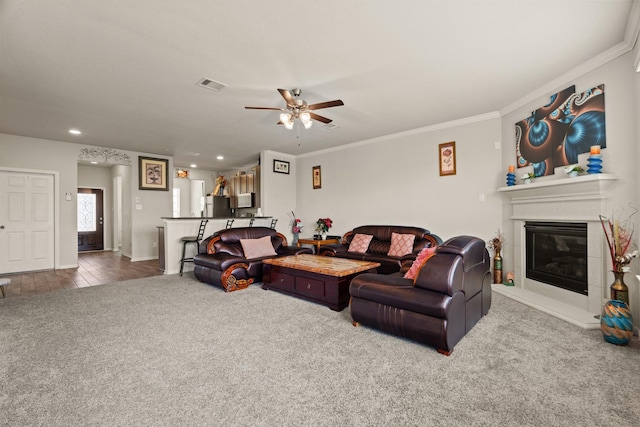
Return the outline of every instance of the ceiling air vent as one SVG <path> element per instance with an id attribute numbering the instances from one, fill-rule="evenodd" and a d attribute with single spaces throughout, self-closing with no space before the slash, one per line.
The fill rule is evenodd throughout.
<path id="1" fill-rule="evenodd" d="M 340 127 L 332 123 L 325 123 L 327 124 L 323 124 L 322 127 L 323 128 L 327 130 L 333 130 Z"/>
<path id="2" fill-rule="evenodd" d="M 197 85 L 218 92 L 222 90 L 223 88 L 227 86 L 226 84 L 219 82 L 206 78 L 202 78 L 202 79 L 198 81 Z"/>

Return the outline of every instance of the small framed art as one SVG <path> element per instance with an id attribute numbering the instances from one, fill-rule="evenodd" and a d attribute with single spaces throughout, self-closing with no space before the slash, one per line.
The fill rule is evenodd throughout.
<path id="1" fill-rule="evenodd" d="M 156 190 L 167 191 L 169 190 L 168 181 L 168 159 L 163 159 L 151 158 L 139 156 L 139 190 Z"/>
<path id="2" fill-rule="evenodd" d="M 313 166 L 312 169 L 312 177 L 313 189 L 320 189 L 321 187 L 321 166 L 317 165 L 319 166 Z"/>
<path id="3" fill-rule="evenodd" d="M 439 144 L 439 166 L 440 176 L 455 175 L 456 173 L 456 160 L 455 141 Z"/>
<path id="4" fill-rule="evenodd" d="M 273 171 L 277 173 L 289 174 L 290 172 L 290 163 L 286 161 L 278 160 L 274 159 L 273 167 Z"/>

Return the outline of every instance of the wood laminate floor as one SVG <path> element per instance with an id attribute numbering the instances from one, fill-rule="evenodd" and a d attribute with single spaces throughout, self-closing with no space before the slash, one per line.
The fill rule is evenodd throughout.
<path id="1" fill-rule="evenodd" d="M 122 256 L 119 252 L 105 251 L 98 252 L 84 252 L 78 254 L 78 268 L 21 273 L 0 275 L 0 278 L 9 278 L 12 282 L 5 287 L 5 297 L 9 298 L 34 295 L 64 289 L 94 286 L 126 280 L 146 277 L 163 274 L 158 260 L 131 262 L 129 258 Z"/>

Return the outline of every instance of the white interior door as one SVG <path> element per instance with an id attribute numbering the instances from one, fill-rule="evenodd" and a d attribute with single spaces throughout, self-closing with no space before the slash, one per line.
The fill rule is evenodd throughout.
<path id="1" fill-rule="evenodd" d="M 0 273 L 8 273 L 50 269 L 54 269 L 54 176 L 47 174 L 27 173 L 0 171 Z"/>

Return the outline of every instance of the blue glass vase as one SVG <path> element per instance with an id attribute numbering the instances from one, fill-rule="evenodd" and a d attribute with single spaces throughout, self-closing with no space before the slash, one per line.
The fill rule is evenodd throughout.
<path id="1" fill-rule="evenodd" d="M 602 162 L 601 155 L 599 154 L 592 154 L 587 160 L 587 172 L 590 174 L 597 174 L 601 173 L 602 167 Z"/>
<path id="2" fill-rule="evenodd" d="M 515 177 L 515 173 L 511 172 L 510 172 L 505 176 L 507 176 L 506 180 L 507 186 L 514 186 L 516 178 Z"/>
<path id="3" fill-rule="evenodd" d="M 633 336 L 633 319 L 628 305 L 624 302 L 617 300 L 609 300 L 603 307 L 600 322 L 604 340 L 610 343 L 618 345 L 627 345 Z"/>

